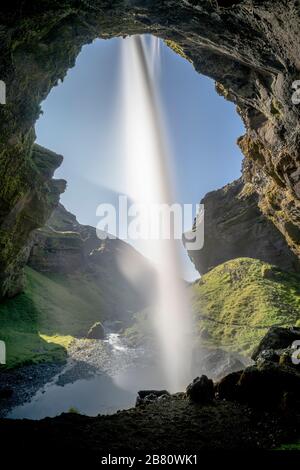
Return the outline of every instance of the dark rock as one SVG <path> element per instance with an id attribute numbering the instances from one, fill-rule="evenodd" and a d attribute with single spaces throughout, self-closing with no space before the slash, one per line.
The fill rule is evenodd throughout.
<path id="1" fill-rule="evenodd" d="M 253 406 L 264 407 L 279 407 L 285 394 L 287 393 L 292 394 L 299 393 L 300 389 L 300 373 L 289 367 L 284 367 L 274 363 L 266 362 L 258 366 L 251 366 L 245 369 L 241 375 L 238 384 L 238 397 L 240 401 L 248 403 Z"/>
<path id="2" fill-rule="evenodd" d="M 204 404 L 212 402 L 214 398 L 214 385 L 212 380 L 208 379 L 208 376 L 203 375 L 194 379 L 192 383 L 187 386 L 186 393 L 187 397 L 194 402 Z"/>
<path id="3" fill-rule="evenodd" d="M 291 348 L 283 348 L 299 337 L 299 328 L 283 328 L 275 327 L 270 329 L 266 335 L 262 340 L 253 357 L 258 361 L 253 365 L 245 368 L 244 370 L 227 375 L 216 384 L 215 389 L 220 399 L 233 400 L 248 404 L 255 407 L 266 408 L 284 409 L 290 411 L 294 407 L 295 411 L 299 405 L 300 379 L 300 367 L 292 362 L 292 354 L 294 350 Z"/>
<path id="4" fill-rule="evenodd" d="M 218 265 L 232 259 L 243 257 L 255 258 L 277 266 L 287 271 L 300 271 L 300 264 L 298 259 L 289 248 L 283 236 L 261 211 L 258 206 L 258 196 L 254 193 L 247 194 L 243 181 L 240 179 L 218 190 L 210 192 L 201 201 L 205 208 L 204 219 L 204 245 L 202 249 L 190 251 L 189 255 L 197 270 L 203 274 Z M 272 271 L 265 272 L 265 277 L 272 276 Z"/>
<path id="5" fill-rule="evenodd" d="M 87 338 L 92 339 L 104 339 L 105 337 L 105 333 L 103 325 L 99 322 L 96 322 L 89 330 L 87 334 Z"/>
<path id="6" fill-rule="evenodd" d="M 136 400 L 136 406 L 139 406 L 145 404 L 154 402 L 158 400 L 167 399 L 170 397 L 170 393 L 166 390 L 140 390 L 142 391 L 138 391 L 138 396 Z"/>
<path id="7" fill-rule="evenodd" d="M 262 350 L 257 357 L 256 360 L 257 361 L 264 362 L 262 361 L 274 362 L 279 363 L 280 358 L 280 354 L 275 350 L 274 349 L 270 349 L 268 350 Z"/>
<path id="8" fill-rule="evenodd" d="M 295 327 L 289 328 L 278 327 L 274 326 L 276 327 L 271 327 L 267 333 L 263 338 L 259 344 L 255 349 L 252 355 L 252 359 L 256 360 L 262 355 L 269 355 L 273 353 L 269 351 L 280 350 L 290 347 L 294 341 L 300 340 L 300 328 Z"/>
<path id="9" fill-rule="evenodd" d="M 233 401 L 238 399 L 238 383 L 242 373 L 242 371 L 237 371 L 229 374 L 224 377 L 218 382 L 217 382 L 215 386 L 215 390 L 219 398 L 228 400 Z"/>
<path id="10" fill-rule="evenodd" d="M 1 387 L 0 390 L 0 399 L 5 399 L 10 398 L 13 394 L 13 389 L 9 387 Z"/>
<path id="11" fill-rule="evenodd" d="M 156 396 L 159 397 L 163 395 L 169 395 L 169 392 L 166 390 L 140 390 L 142 391 L 138 391 L 138 396 L 142 399 L 151 394 Z"/>
<path id="12" fill-rule="evenodd" d="M 219 381 L 216 385 L 216 392 L 220 399 L 234 400 L 260 408 L 274 408 L 278 409 L 283 406 L 283 401 L 289 399 L 289 407 L 293 403 L 292 396 L 299 395 L 300 385 L 300 372 L 291 367 L 284 367 L 275 363 L 267 361 L 248 367 L 242 371 L 230 374 Z"/>

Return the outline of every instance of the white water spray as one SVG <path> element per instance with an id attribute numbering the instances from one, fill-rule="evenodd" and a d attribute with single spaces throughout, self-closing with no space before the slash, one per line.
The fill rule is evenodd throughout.
<path id="1" fill-rule="evenodd" d="M 123 71 L 122 78 L 124 85 L 124 103 L 125 145 L 128 175 L 128 192 L 134 202 L 150 206 L 156 204 L 165 204 L 172 205 L 174 200 L 170 174 L 170 159 L 161 117 L 160 104 L 156 87 L 155 73 L 159 70 L 159 58 L 160 54 L 159 39 L 153 37 L 149 46 L 138 35 L 123 40 Z M 170 240 L 147 241 L 148 256 L 157 261 L 158 277 L 158 298 L 156 303 L 155 324 L 161 349 L 162 365 L 166 379 L 166 386 L 172 391 L 183 390 L 190 378 L 191 358 L 191 315 L 185 286 L 183 281 L 178 242 L 171 238 Z"/>

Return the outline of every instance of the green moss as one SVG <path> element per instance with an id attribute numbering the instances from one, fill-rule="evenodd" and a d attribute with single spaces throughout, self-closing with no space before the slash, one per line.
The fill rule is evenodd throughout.
<path id="1" fill-rule="evenodd" d="M 225 263 L 213 269 L 192 286 L 192 300 L 197 332 L 202 337 L 204 342 L 220 345 L 229 350 L 249 354 L 266 332 L 269 327 L 276 324 L 286 326 L 295 325 L 300 318 L 300 276 L 296 274 L 286 273 L 273 266 L 255 259 L 245 258 L 240 258 Z"/>
<path id="2" fill-rule="evenodd" d="M 0 305 L 0 339 L 6 341 L 7 353 L 7 367 L 11 368 L 28 363 L 56 360 L 64 360 L 67 348 L 74 337 L 85 336 L 90 327 L 97 321 L 102 320 L 104 316 L 103 298 L 98 286 L 90 279 L 82 275 L 69 277 L 61 275 L 44 275 L 26 267 L 26 285 L 24 293 L 6 301 Z"/>
<path id="3" fill-rule="evenodd" d="M 192 62 L 186 55 L 184 51 L 181 46 L 177 43 L 171 40 L 164 40 L 165 44 L 177 54 L 179 55 L 186 60 L 190 62 Z"/>
<path id="4" fill-rule="evenodd" d="M 300 451 L 300 441 L 298 441 L 298 442 L 286 444 L 281 445 L 280 447 L 275 450 L 281 450 L 279 451 L 286 450 L 295 450 Z"/>

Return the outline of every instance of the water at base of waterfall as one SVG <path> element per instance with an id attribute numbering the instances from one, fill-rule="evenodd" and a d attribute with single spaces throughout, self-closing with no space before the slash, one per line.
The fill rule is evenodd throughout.
<path id="1" fill-rule="evenodd" d="M 64 369 L 50 382 L 40 389 L 30 401 L 14 408 L 6 417 L 14 419 L 40 419 L 57 416 L 64 412 L 73 411 L 92 416 L 100 414 L 110 414 L 122 409 L 127 409 L 134 406 L 138 390 L 149 388 L 163 388 L 163 378 L 151 360 L 142 348 L 129 348 L 117 333 L 109 333 L 105 340 L 90 341 L 82 340 L 76 341 L 70 358 Z"/>

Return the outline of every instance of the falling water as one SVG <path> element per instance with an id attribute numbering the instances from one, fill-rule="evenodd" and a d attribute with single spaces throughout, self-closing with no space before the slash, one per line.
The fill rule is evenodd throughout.
<path id="1" fill-rule="evenodd" d="M 136 202 L 144 205 L 165 204 L 171 205 L 174 201 L 170 164 L 170 154 L 165 135 L 156 85 L 156 76 L 159 69 L 159 59 L 160 54 L 159 39 L 152 38 L 150 44 L 145 42 L 140 36 L 134 36 L 123 40 L 123 71 L 122 78 L 124 85 L 124 97 L 125 148 L 127 161 L 128 191 L 132 199 Z M 186 291 L 183 280 L 178 242 L 172 238 L 168 240 L 146 241 L 149 256 L 157 260 L 158 280 L 158 296 L 155 309 L 154 321 L 159 341 L 163 369 L 167 387 L 173 391 L 182 390 L 190 377 L 191 355 L 191 341 L 190 337 L 191 327 L 190 311 Z"/>

